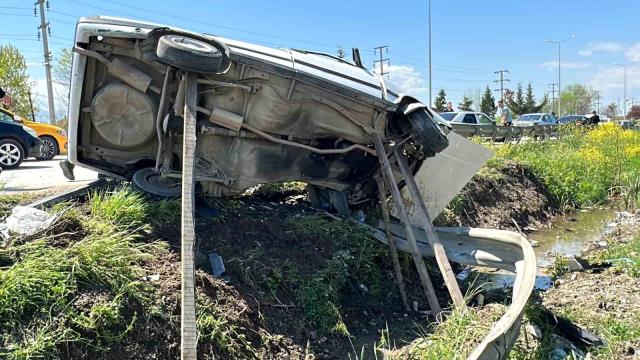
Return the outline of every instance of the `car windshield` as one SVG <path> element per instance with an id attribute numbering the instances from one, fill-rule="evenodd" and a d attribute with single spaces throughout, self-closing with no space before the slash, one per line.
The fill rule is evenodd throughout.
<path id="1" fill-rule="evenodd" d="M 516 120 L 521 121 L 536 121 L 540 120 L 541 115 L 530 114 L 528 115 L 522 115 Z"/>
<path id="2" fill-rule="evenodd" d="M 445 113 L 439 113 L 440 116 L 447 121 L 452 121 L 455 117 L 458 114 L 454 112 L 447 112 Z"/>

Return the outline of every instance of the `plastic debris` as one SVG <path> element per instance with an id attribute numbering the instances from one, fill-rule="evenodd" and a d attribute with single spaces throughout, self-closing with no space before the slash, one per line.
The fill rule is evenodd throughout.
<path id="1" fill-rule="evenodd" d="M 26 236 L 32 235 L 48 227 L 52 224 L 56 217 L 55 215 L 51 215 L 45 211 L 30 207 L 20 206 L 15 206 L 13 209 L 11 214 L 5 221 L 6 230 L 10 233 Z"/>
<path id="2" fill-rule="evenodd" d="M 211 265 L 212 269 L 212 274 L 217 277 L 220 278 L 225 272 L 225 268 L 222 257 L 216 252 L 215 252 L 208 255 L 209 261 Z"/>
<path id="3" fill-rule="evenodd" d="M 153 275 L 148 275 L 143 277 L 142 280 L 145 281 L 158 281 L 160 279 L 160 275 L 158 274 L 151 274 Z"/>

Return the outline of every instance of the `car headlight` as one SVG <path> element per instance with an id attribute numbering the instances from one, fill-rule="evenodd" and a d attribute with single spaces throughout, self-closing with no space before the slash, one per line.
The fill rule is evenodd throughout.
<path id="1" fill-rule="evenodd" d="M 26 132 L 35 137 L 37 137 L 37 135 L 36 131 L 31 128 L 24 125 L 22 125 L 22 127 Z"/>
<path id="2" fill-rule="evenodd" d="M 58 129 L 57 132 L 59 135 L 64 136 L 66 137 L 67 135 L 66 131 L 62 129 Z"/>

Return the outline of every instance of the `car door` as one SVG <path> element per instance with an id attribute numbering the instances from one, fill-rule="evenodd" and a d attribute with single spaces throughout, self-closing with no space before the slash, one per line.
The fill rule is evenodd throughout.
<path id="1" fill-rule="evenodd" d="M 466 113 L 468 114 L 465 114 L 462 120 L 462 123 L 467 124 L 477 125 L 478 123 L 475 114 L 471 113 Z"/>

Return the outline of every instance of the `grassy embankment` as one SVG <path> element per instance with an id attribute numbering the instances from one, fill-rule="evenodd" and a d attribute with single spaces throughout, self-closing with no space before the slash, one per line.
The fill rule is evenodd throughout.
<path id="1" fill-rule="evenodd" d="M 592 129 L 569 127 L 562 129 L 560 140 L 494 146 L 495 156 L 481 171 L 478 176 L 498 179 L 506 162 L 511 161 L 529 166 L 563 210 L 605 203 L 615 196 L 629 209 L 637 208 L 640 203 L 640 132 L 621 129 L 611 123 Z M 604 295 L 599 293 L 591 297 L 584 295 L 598 288 L 604 293 L 637 287 L 640 270 L 640 235 L 623 241 L 616 240 L 615 234 L 609 240 L 611 246 L 594 252 L 589 256 L 595 261 L 619 258 L 625 259 L 606 272 L 611 276 L 621 276 L 615 280 L 606 277 L 592 281 L 591 290 L 584 288 L 582 293 L 553 289 L 550 295 L 566 299 L 558 312 L 606 339 L 609 345 L 600 349 L 593 349 L 592 359 L 622 358 L 634 344 L 637 352 L 640 339 L 640 311 L 637 304 L 629 306 L 620 305 L 614 312 L 601 303 Z M 486 333 L 490 324 L 482 309 L 475 309 L 467 314 L 454 313 L 447 321 L 435 327 L 433 334 L 425 337 L 424 341 L 413 348 L 413 359 L 436 359 L 440 358 L 465 359 L 475 344 L 475 336 L 480 329 Z M 549 336 L 553 329 L 543 329 L 546 335 L 541 342 L 531 347 L 531 335 L 526 342 L 522 336 L 510 355 L 512 359 L 547 359 L 554 347 Z M 527 318 L 536 319 L 536 306 L 532 305 L 527 313 Z M 607 281 L 626 284 L 618 288 L 608 286 Z M 621 293 L 612 297 L 624 297 L 630 294 Z M 639 300 L 637 291 L 634 291 L 635 300 Z M 593 303 L 586 305 L 587 300 Z"/>

